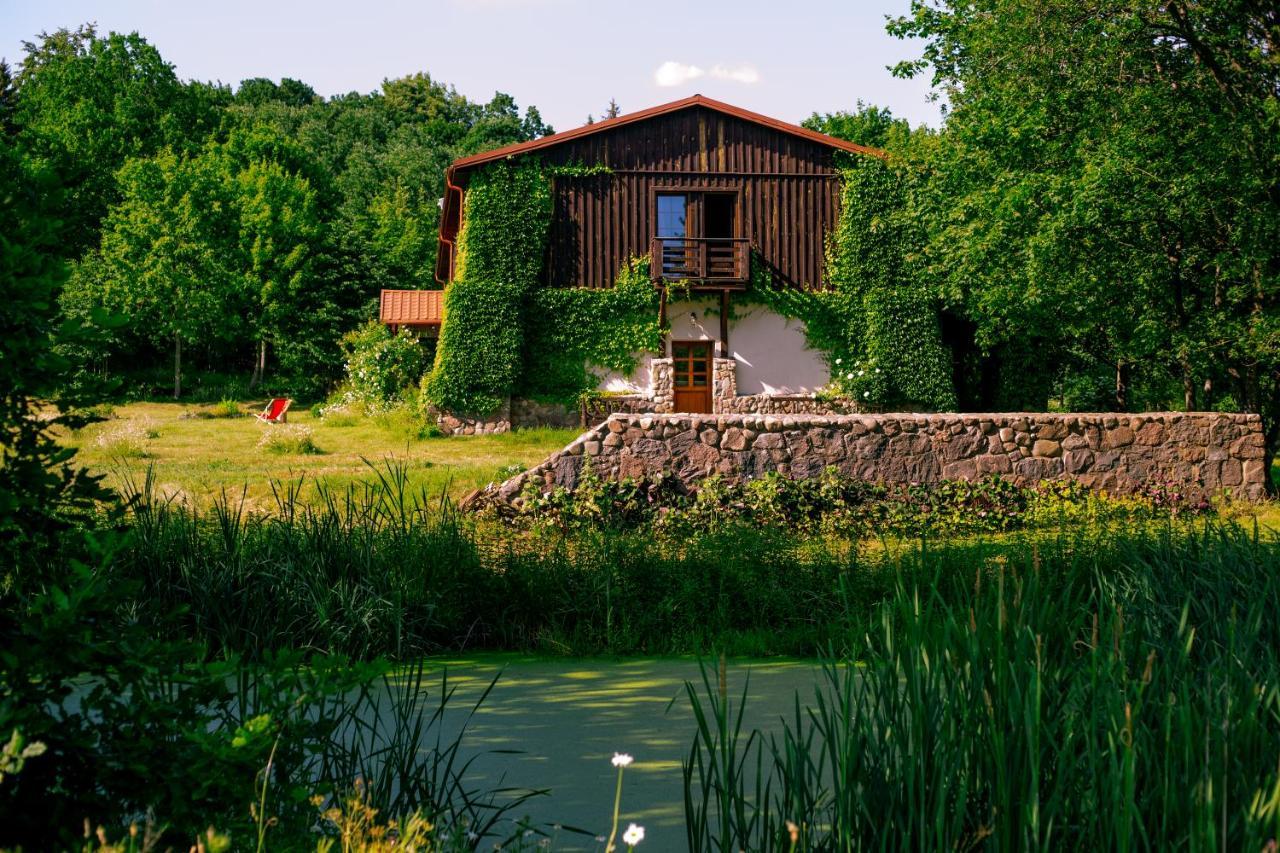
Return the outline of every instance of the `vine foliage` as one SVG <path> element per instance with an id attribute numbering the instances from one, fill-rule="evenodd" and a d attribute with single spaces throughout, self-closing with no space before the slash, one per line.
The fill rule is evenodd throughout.
<path id="1" fill-rule="evenodd" d="M 543 264 L 552 211 L 551 187 L 539 161 L 496 162 L 471 176 L 466 196 L 463 225 L 458 240 L 458 261 L 455 281 L 445 290 L 443 322 L 433 370 L 423 381 L 423 391 L 431 403 L 444 410 L 482 414 L 496 410 L 511 394 L 521 373 L 527 297 L 536 289 Z"/>
<path id="2" fill-rule="evenodd" d="M 602 289 L 570 288 L 543 288 L 532 293 L 525 313 L 533 320 L 526 331 L 525 371 L 519 391 L 523 396 L 566 403 L 595 388 L 599 380 L 589 369 L 593 366 L 628 375 L 637 368 L 636 353 L 660 351 L 663 334 L 658 322 L 658 293 L 649 279 L 649 258 L 633 258 L 619 273 L 612 288 Z"/>
<path id="3" fill-rule="evenodd" d="M 777 287 L 763 264 L 753 263 L 752 297 L 781 314 L 803 321 L 809 346 L 824 353 L 831 371 L 833 392 L 864 405 L 885 408 L 952 410 L 956 405 L 949 352 L 942 339 L 937 310 L 918 257 L 925 238 L 906 210 L 910 178 L 899 166 L 863 156 L 844 170 L 840 220 L 827 245 L 829 289 L 808 291 Z"/>

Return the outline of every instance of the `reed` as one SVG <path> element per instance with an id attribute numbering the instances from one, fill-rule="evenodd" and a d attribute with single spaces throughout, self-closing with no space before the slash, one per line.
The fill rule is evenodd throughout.
<path id="1" fill-rule="evenodd" d="M 811 697 L 798 697 L 794 714 L 768 739 L 730 727 L 744 707 L 726 705 L 709 688 L 691 691 L 700 725 L 686 764 L 686 797 L 693 807 L 689 842 L 692 850 L 1049 849 L 1264 849 L 1280 835 L 1280 627 L 1274 612 L 1280 597 L 1280 562 L 1276 544 L 1238 527 L 1215 526 L 1120 533 L 1080 530 L 1012 553 L 987 547 L 918 549 L 903 559 L 899 581 L 849 655 L 829 660 L 824 685 Z"/>

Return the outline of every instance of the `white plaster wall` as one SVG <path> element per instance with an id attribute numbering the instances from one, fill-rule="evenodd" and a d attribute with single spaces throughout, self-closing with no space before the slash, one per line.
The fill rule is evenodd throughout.
<path id="1" fill-rule="evenodd" d="M 763 306 L 739 304 L 736 308 L 737 319 L 730 326 L 729 343 L 736 365 L 738 395 L 770 394 L 774 395 L 811 394 L 829 382 L 829 369 L 821 354 L 809 348 L 804 335 L 804 325 L 798 320 L 787 318 Z"/>
<path id="2" fill-rule="evenodd" d="M 719 313 L 718 300 L 668 302 L 667 316 L 671 331 L 667 340 L 719 340 Z M 590 370 L 599 377 L 598 390 L 609 392 L 646 394 L 649 390 L 649 362 L 656 354 L 642 353 L 637 355 L 637 368 L 631 375 L 625 376 L 617 372 L 589 366 Z"/>
<path id="3" fill-rule="evenodd" d="M 772 394 L 776 395 L 811 394 L 829 382 L 829 370 L 820 353 L 808 347 L 802 322 L 782 316 L 763 306 L 738 303 L 731 308 L 736 317 L 730 324 L 731 355 L 736 361 L 738 395 Z M 671 329 L 668 340 L 704 340 L 719 341 L 719 308 L 717 300 L 672 302 L 667 305 L 667 316 Z M 637 354 L 637 368 L 629 377 L 599 368 L 591 368 L 600 379 L 598 387 L 602 391 L 643 394 L 649 391 L 649 361 L 655 354 Z"/>

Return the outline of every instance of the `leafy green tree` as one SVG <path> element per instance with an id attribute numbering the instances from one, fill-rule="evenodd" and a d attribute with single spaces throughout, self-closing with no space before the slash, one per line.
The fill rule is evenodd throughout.
<path id="1" fill-rule="evenodd" d="M 928 265 L 963 302 L 987 346 L 1027 336 L 1060 341 L 1116 376 L 1117 404 L 1162 400 L 1195 409 L 1211 390 L 1218 402 L 1263 415 L 1269 464 L 1280 436 L 1280 70 L 1275 12 L 1247 0 L 1084 0 L 989 0 L 930 3 L 915 0 L 909 15 L 890 24 L 895 34 L 925 39 L 924 56 L 897 69 L 904 74 L 931 73 L 949 108 L 945 134 L 926 159 L 937 184 L 929 214 Z"/>
<path id="2" fill-rule="evenodd" d="M 241 82 L 235 93 L 235 103 L 253 106 L 259 106 L 265 103 L 274 102 L 293 107 L 304 107 L 315 103 L 320 100 L 314 89 L 301 81 L 286 77 L 278 84 L 267 78 L 250 78 Z"/>
<path id="3" fill-rule="evenodd" d="M 181 396 L 183 347 L 230 339 L 241 332 L 236 303 L 242 275 L 235 256 L 237 235 L 232 217 L 237 203 L 217 157 L 185 157 L 166 151 L 152 158 L 129 161 L 118 176 L 123 198 L 111 211 L 104 225 L 100 251 L 84 274 L 85 286 L 98 289 L 89 296 L 98 304 L 128 318 L 135 331 L 162 346 L 166 340 L 173 348 L 174 398 Z"/>
<path id="4" fill-rule="evenodd" d="M 167 145 L 179 150 L 197 147 L 214 122 L 208 98 L 193 98 L 158 51 L 137 34 L 98 36 L 92 24 L 76 29 L 43 33 L 37 42 L 24 42 L 25 54 L 17 79 L 16 121 L 25 150 L 51 165 L 65 187 L 63 217 L 66 227 L 64 247 L 68 256 L 75 256 L 96 242 L 98 224 L 119 196 L 114 175 L 127 159 L 151 155 Z"/>

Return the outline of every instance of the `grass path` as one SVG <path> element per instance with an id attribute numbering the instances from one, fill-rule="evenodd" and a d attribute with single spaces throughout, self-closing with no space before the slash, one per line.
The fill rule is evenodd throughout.
<path id="1" fill-rule="evenodd" d="M 305 410 L 289 412 L 289 422 L 311 428 L 319 454 L 270 454 L 257 446 L 264 431 L 276 428 L 251 417 L 209 419 L 193 416 L 213 407 L 167 403 L 135 403 L 116 407 L 112 418 L 63 437 L 64 442 L 79 449 L 78 460 L 95 472 L 107 474 L 110 484 L 118 486 L 128 479 L 141 480 L 150 466 L 162 493 L 204 504 L 226 491 L 237 499 L 245 489 L 250 508 L 271 508 L 271 482 L 305 480 L 340 487 L 374 477 L 365 460 L 377 464 L 390 459 L 407 465 L 411 485 L 437 497 L 444 490 L 456 499 L 492 480 L 505 479 L 513 469 L 527 468 L 575 438 L 577 430 L 531 429 L 503 435 L 449 438 L 419 438 L 416 423 L 396 416 L 318 420 Z M 134 425 L 155 433 L 155 437 L 146 441 L 146 457 L 123 458 L 99 443 L 99 437 Z"/>

